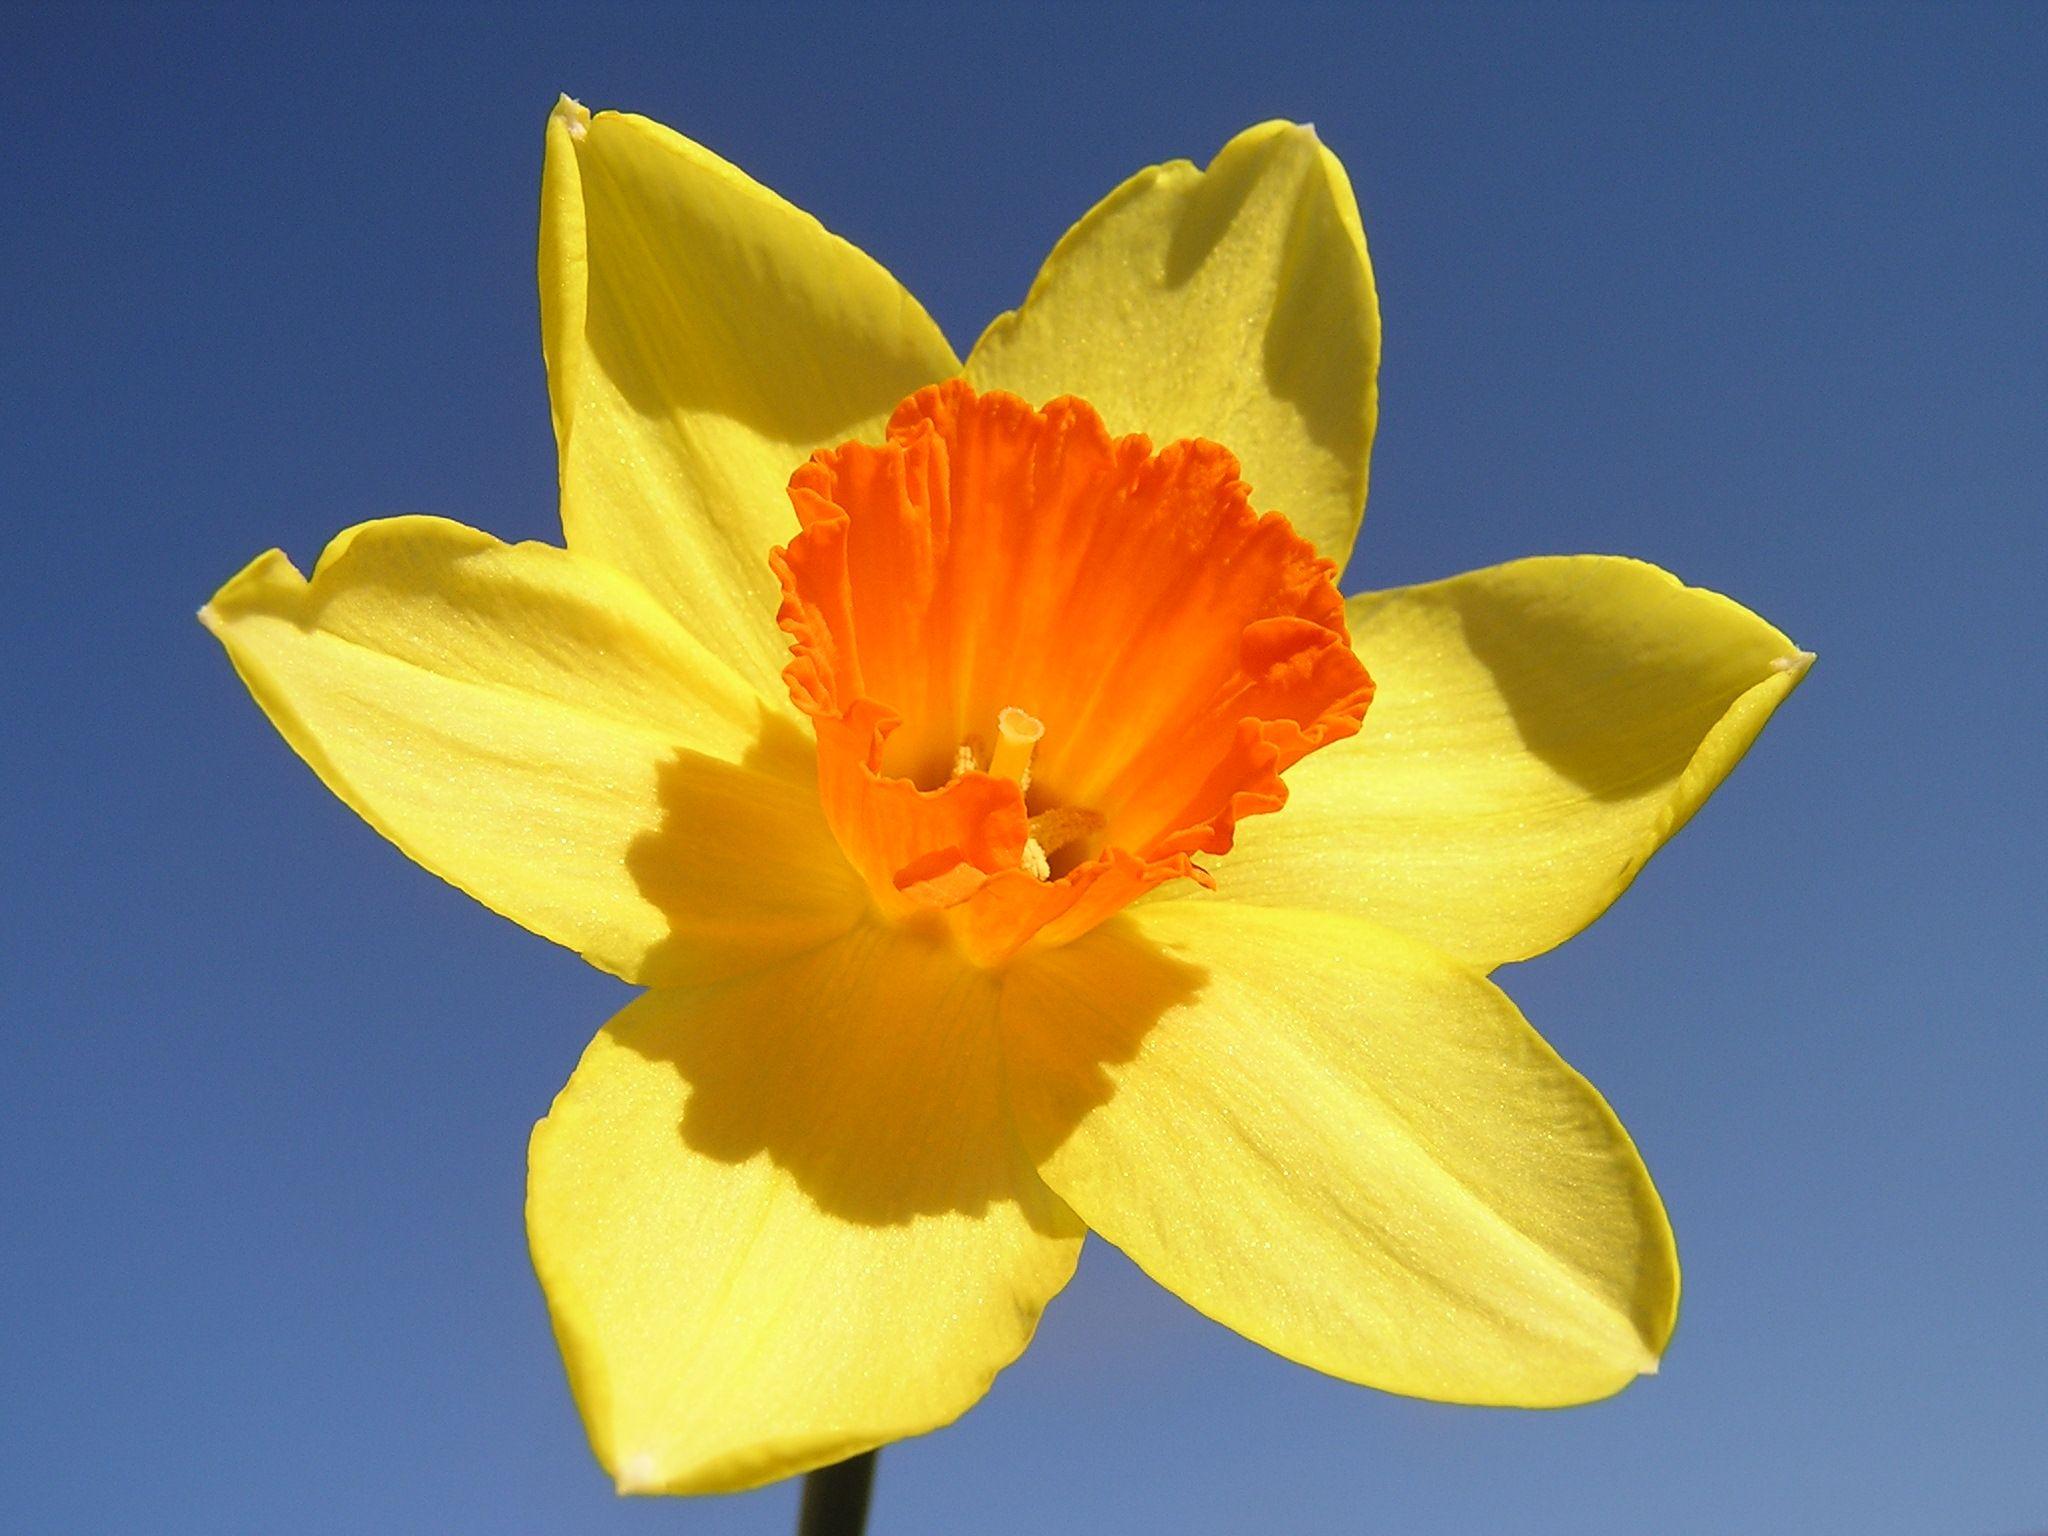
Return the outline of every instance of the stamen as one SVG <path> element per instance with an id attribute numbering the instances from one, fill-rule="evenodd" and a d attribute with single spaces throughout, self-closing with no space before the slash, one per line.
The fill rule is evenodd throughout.
<path id="1" fill-rule="evenodd" d="M 1029 834 L 1021 866 L 1040 880 L 1051 880 L 1050 856 L 1105 829 L 1107 821 L 1100 813 L 1081 807 L 1056 807 L 1029 818 Z"/>
<path id="2" fill-rule="evenodd" d="M 1048 856 L 1088 837 L 1101 833 L 1106 827 L 1106 819 L 1098 812 L 1086 808 L 1068 806 L 1053 808 L 1032 817 L 1029 823 L 1031 841 Z"/>
<path id="3" fill-rule="evenodd" d="M 1020 709 L 1008 706 L 997 716 L 998 738 L 991 760 L 989 771 L 992 775 L 1016 782 L 1023 791 L 1029 789 L 1031 760 L 1035 747 L 1045 734 L 1045 727 L 1037 718 Z"/>

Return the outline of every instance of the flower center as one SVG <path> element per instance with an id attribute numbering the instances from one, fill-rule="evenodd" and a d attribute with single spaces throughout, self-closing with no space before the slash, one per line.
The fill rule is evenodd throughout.
<path id="1" fill-rule="evenodd" d="M 1082 807 L 1061 806 L 1041 810 L 1028 819 L 1029 832 L 1022 852 L 1021 867 L 1040 880 L 1053 879 L 1052 856 L 1065 854 L 1107 827 L 1103 815 Z M 1023 710 L 1008 706 L 997 715 L 997 744 L 986 769 L 993 776 L 1013 781 L 1029 802 L 1031 758 L 1046 729 L 1041 721 Z M 953 777 L 976 770 L 979 765 L 978 743 L 971 740 L 960 746 Z M 1075 857 L 1065 857 L 1062 864 L 1068 868 L 1080 861 Z"/>
<path id="2" fill-rule="evenodd" d="M 801 532 L 772 558 L 784 592 L 778 620 L 793 642 L 784 680 L 818 731 L 820 790 L 829 823 L 885 911 L 904 919 L 931 913 L 978 962 L 996 964 L 1027 944 L 1069 941 L 1166 880 L 1212 881 L 1193 856 L 1228 852 L 1236 820 L 1284 805 L 1282 771 L 1309 751 L 1357 731 L 1373 685 L 1351 650 L 1332 568 L 1279 515 L 1253 512 L 1234 457 L 1214 443 L 1188 439 L 1155 454 L 1144 437 L 1111 438 L 1087 403 L 1067 397 L 1036 411 L 1020 399 L 954 382 L 920 391 L 897 408 L 882 446 L 854 443 L 814 455 L 790 481 Z"/>

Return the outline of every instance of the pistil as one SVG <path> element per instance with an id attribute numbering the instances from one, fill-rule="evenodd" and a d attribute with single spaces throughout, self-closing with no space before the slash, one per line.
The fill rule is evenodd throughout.
<path id="1" fill-rule="evenodd" d="M 990 774 L 1016 782 L 1021 790 L 1029 790 L 1031 760 L 1036 746 L 1046 733 L 1043 723 L 1025 711 L 1014 707 L 1005 707 L 997 717 L 998 737 L 989 768 Z"/>

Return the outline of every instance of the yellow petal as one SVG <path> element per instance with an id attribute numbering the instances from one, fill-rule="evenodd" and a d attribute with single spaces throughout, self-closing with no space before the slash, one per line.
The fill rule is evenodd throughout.
<path id="1" fill-rule="evenodd" d="M 492 908 L 629 980 L 658 981 L 723 974 L 827 940 L 857 922 L 865 897 L 821 818 L 809 730 L 761 698 L 679 627 L 635 584 L 602 564 L 547 545 L 508 546 L 456 523 L 415 516 L 365 524 L 336 538 L 307 582 L 277 550 L 260 557 L 223 587 L 201 615 L 272 722 L 333 791 L 414 859 Z"/>
<path id="2" fill-rule="evenodd" d="M 1028 1341 L 1043 1305 L 1071 1276 L 1083 1229 L 1022 1160 L 1002 1109 L 993 981 L 934 942 L 893 929 L 867 928 L 777 968 L 707 988 L 651 992 L 625 1010 L 599 1035 L 531 1142 L 528 1219 L 533 1255 L 594 1450 L 625 1492 L 695 1493 L 748 1488 L 948 1423 L 975 1402 Z"/>
<path id="3" fill-rule="evenodd" d="M 1319 1370 L 1384 1389 L 1442 1400 L 1536 1407 L 1605 1397 L 1653 1367 L 1674 1322 L 1678 1280 L 1672 1240 L 1657 1196 L 1627 1135 L 1594 1089 L 1562 1062 L 1487 979 L 1423 945 L 1352 917 L 1181 901 L 1160 903 L 1018 967 L 1005 990 L 1003 1027 L 1018 1125 L 1048 1184 L 1092 1227 L 1192 1305 L 1260 1343 Z"/>
<path id="4" fill-rule="evenodd" d="M 777 689 L 788 646 L 774 625 L 778 596 L 767 553 L 797 530 L 785 490 L 790 475 L 813 449 L 855 437 L 878 437 L 889 411 L 908 393 L 959 371 L 953 351 L 913 298 L 869 257 L 705 149 L 648 120 L 609 112 L 592 116 L 565 98 L 549 122 L 543 184 L 540 264 L 543 336 L 560 457 L 563 524 L 569 546 L 636 576 L 689 628 L 764 692 Z"/>
<path id="5" fill-rule="evenodd" d="M 1322 554 L 1344 565 L 1363 512 L 1375 412 L 1380 319 L 1356 202 L 1342 166 L 1308 128 L 1273 121 L 1244 131 L 1223 148 L 1205 172 L 1181 160 L 1140 171 L 1089 212 L 1053 249 L 1020 310 L 998 317 L 975 346 L 966 370 L 976 387 L 1007 389 L 1037 403 L 1067 392 L 1088 398 L 1116 433 L 1145 432 L 1158 444 L 1193 435 L 1219 441 L 1239 456 L 1257 507 L 1283 512 Z"/>
<path id="6" fill-rule="evenodd" d="M 1526 559 L 1428 585 L 1354 597 L 1347 604 L 1355 648 L 1378 686 L 1360 735 L 1309 756 L 1289 772 L 1286 808 L 1240 824 L 1236 849 L 1217 864 L 1221 896 L 1234 902 L 1325 908 L 1369 916 L 1485 968 L 1551 949 L 1598 917 L 1733 768 L 1812 661 L 1775 628 L 1723 596 L 1686 586 L 1658 568 L 1626 559 L 1587 556 Z"/>

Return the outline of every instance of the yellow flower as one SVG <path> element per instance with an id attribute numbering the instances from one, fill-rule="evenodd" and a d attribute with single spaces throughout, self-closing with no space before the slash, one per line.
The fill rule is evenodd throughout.
<path id="1" fill-rule="evenodd" d="M 1474 1403 L 1554 1405 L 1602 1397 L 1656 1366 L 1678 1304 L 1676 1256 L 1659 1199 L 1617 1118 L 1486 977 L 1492 967 L 1551 949 L 1599 915 L 1737 761 L 1811 659 L 1741 606 L 1623 558 L 1535 559 L 1344 602 L 1333 589 L 1364 504 L 1378 349 L 1377 306 L 1356 206 L 1340 165 L 1307 129 L 1274 122 L 1238 135 L 1205 171 L 1174 162 L 1127 181 L 1058 243 L 1021 309 L 994 322 L 963 366 L 916 302 L 872 260 L 702 148 L 651 122 L 560 103 L 548 125 L 541 235 L 542 313 L 567 547 L 513 545 L 432 517 L 378 520 L 339 535 L 307 580 L 274 550 L 229 581 L 203 613 L 262 708 L 329 787 L 414 859 L 501 913 L 648 990 L 601 1031 L 532 1140 L 528 1215 L 534 1260 L 595 1452 L 625 1491 L 737 1490 L 950 1422 L 1019 1354 L 1093 1228 L 1198 1309 L 1298 1362 L 1385 1390 Z"/>

